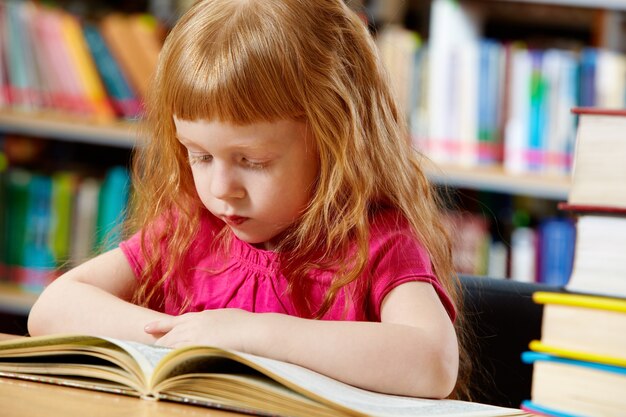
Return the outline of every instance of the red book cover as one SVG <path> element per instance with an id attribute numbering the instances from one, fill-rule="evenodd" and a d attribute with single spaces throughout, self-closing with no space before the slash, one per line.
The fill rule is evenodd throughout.
<path id="1" fill-rule="evenodd" d="M 611 109 L 607 108 L 585 107 L 574 107 L 571 111 L 572 113 L 580 115 L 585 114 L 593 115 L 616 116 L 626 116 L 626 109 Z"/>
<path id="2" fill-rule="evenodd" d="M 626 215 L 626 208 L 622 207 L 601 205 L 575 204 L 572 204 L 565 202 L 560 202 L 557 206 L 559 210 L 564 211 L 575 213 L 596 214 L 619 215 L 621 216 Z"/>

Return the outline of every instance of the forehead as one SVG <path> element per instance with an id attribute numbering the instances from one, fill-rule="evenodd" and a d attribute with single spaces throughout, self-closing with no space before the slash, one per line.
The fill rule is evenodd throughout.
<path id="1" fill-rule="evenodd" d="M 303 139 L 306 135 L 306 125 L 302 122 L 291 120 L 281 120 L 273 122 L 260 122 L 248 124 L 236 124 L 211 120 L 184 120 L 174 117 L 177 138 L 185 145 L 216 143 L 237 146 L 267 146 L 280 145 L 298 139 Z"/>

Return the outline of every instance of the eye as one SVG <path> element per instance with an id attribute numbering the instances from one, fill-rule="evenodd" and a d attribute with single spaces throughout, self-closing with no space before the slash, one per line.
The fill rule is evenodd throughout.
<path id="1" fill-rule="evenodd" d="M 198 163 L 208 163 L 212 161 L 213 160 L 213 156 L 209 154 L 189 154 L 189 160 L 191 165 L 194 165 Z"/>
<path id="2" fill-rule="evenodd" d="M 267 167 L 268 163 L 264 161 L 262 161 L 264 162 L 251 160 L 245 157 L 241 159 L 241 164 L 245 167 L 251 169 L 259 170 L 263 169 Z"/>

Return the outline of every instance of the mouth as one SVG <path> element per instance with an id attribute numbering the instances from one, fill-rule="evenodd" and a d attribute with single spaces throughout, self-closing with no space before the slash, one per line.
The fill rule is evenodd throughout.
<path id="1" fill-rule="evenodd" d="M 240 225 L 249 219 L 250 218 L 239 216 L 220 216 L 220 217 L 227 225 L 232 226 L 236 226 Z"/>

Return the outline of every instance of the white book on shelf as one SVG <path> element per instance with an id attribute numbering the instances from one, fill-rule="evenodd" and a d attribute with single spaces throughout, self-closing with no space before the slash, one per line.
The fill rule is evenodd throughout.
<path id="1" fill-rule="evenodd" d="M 596 98 L 596 106 L 603 108 L 612 108 L 617 109 L 624 108 L 626 104 L 625 100 L 626 82 L 626 57 L 621 53 L 604 49 L 599 49 L 597 55 L 597 61 L 595 82 Z"/>
<path id="2" fill-rule="evenodd" d="M 85 177 L 79 184 L 74 203 L 74 216 L 73 223 L 71 228 L 72 232 L 70 243 L 70 259 L 72 265 L 77 265 L 92 257 L 95 246 L 96 228 L 99 196 L 101 185 L 101 181 L 95 178 Z"/>
<path id="3" fill-rule="evenodd" d="M 477 159 L 477 122 L 478 38 L 479 17 L 475 10 L 450 0 L 435 0 L 432 4 L 428 67 L 429 80 L 428 91 L 428 121 L 429 154 L 434 161 L 442 163 L 472 165 Z"/>
<path id="4" fill-rule="evenodd" d="M 504 145 L 505 145 L 504 164 L 505 170 L 512 173 L 522 173 L 527 171 L 526 153 L 528 149 L 529 137 L 530 103 L 530 88 L 532 69 L 532 59 L 528 50 L 523 47 L 515 47 L 512 51 L 512 58 L 510 79 L 509 116 L 506 123 Z"/>
<path id="5" fill-rule="evenodd" d="M 570 110 L 576 106 L 577 98 L 576 78 L 577 65 L 576 58 L 572 52 L 561 50 L 551 49 L 544 53 L 542 72 L 548 86 L 547 107 L 549 117 L 546 129 L 544 172 L 548 174 L 561 175 L 568 175 L 570 163 L 569 157 L 573 148 L 573 143 L 576 131 L 575 119 Z"/>

